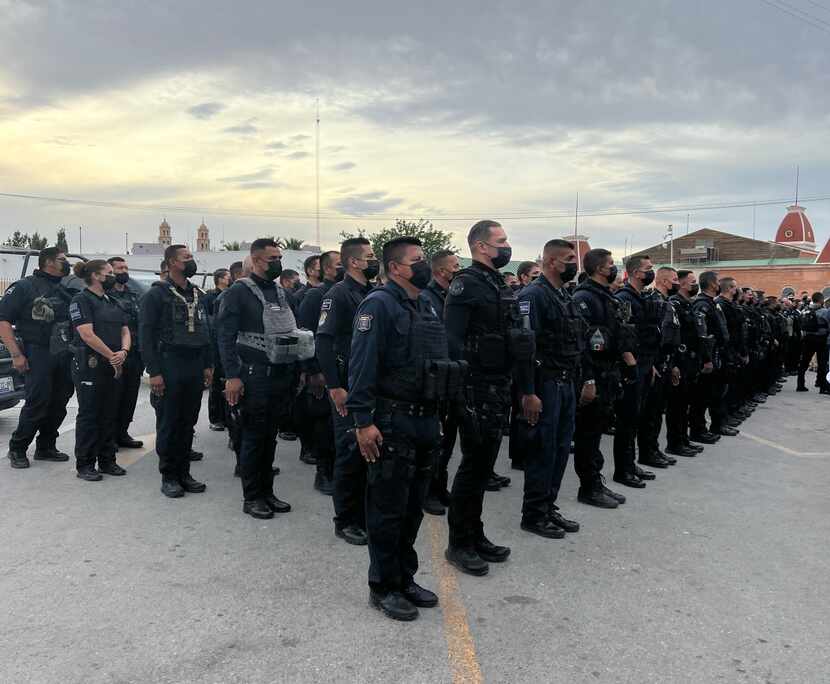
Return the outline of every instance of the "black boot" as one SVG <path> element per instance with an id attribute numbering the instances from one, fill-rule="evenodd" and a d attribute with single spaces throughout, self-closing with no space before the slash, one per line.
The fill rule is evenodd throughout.
<path id="1" fill-rule="evenodd" d="M 179 482 L 171 478 L 163 478 L 160 490 L 162 494 L 170 498 L 175 498 L 184 497 L 185 491 Z"/>
<path id="2" fill-rule="evenodd" d="M 69 460 L 69 455 L 59 451 L 53 447 L 51 448 L 36 448 L 34 459 L 39 460 L 57 462 L 65 462 Z"/>
<path id="3" fill-rule="evenodd" d="M 472 547 L 448 547 L 445 552 L 445 557 L 448 562 L 464 573 L 476 576 L 481 576 L 486 575 L 489 571 L 489 566 Z"/>
<path id="4" fill-rule="evenodd" d="M 8 453 L 8 457 L 10 461 L 10 467 L 17 469 L 24 469 L 30 467 L 30 463 L 25 451 L 19 450 L 10 450 Z"/>
<path id="5" fill-rule="evenodd" d="M 101 474 L 96 470 L 94 465 L 91 464 L 77 465 L 77 478 L 89 481 L 99 481 L 103 479 Z"/>
<path id="6" fill-rule="evenodd" d="M 411 621 L 416 619 L 419 614 L 417 607 L 410 602 L 401 592 L 390 592 L 384 595 L 370 589 L 370 605 L 379 610 L 389 618 L 400 621 Z"/>
<path id="7" fill-rule="evenodd" d="M 264 500 L 258 499 L 243 502 L 243 512 L 257 519 L 270 519 L 274 517 L 274 513 Z"/>
<path id="8" fill-rule="evenodd" d="M 334 482 L 322 471 L 317 469 L 313 485 L 316 490 L 325 495 L 329 496 L 333 495 L 334 489 Z"/>
<path id="9" fill-rule="evenodd" d="M 197 481 L 188 473 L 180 478 L 180 485 L 187 493 L 203 493 L 206 489 L 206 484 Z"/>

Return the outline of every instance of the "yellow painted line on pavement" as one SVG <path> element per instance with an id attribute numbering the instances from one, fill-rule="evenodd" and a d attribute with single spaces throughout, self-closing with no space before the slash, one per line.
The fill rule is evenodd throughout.
<path id="1" fill-rule="evenodd" d="M 122 466 L 126 466 L 133 465 L 145 456 L 153 452 L 155 448 L 156 438 L 155 432 L 150 434 L 138 436 L 136 439 L 144 442 L 144 446 L 138 449 L 120 449 L 117 456 L 117 462 Z"/>
<path id="2" fill-rule="evenodd" d="M 742 431 L 740 434 L 745 437 L 755 442 L 778 450 L 789 455 L 801 457 L 830 457 L 830 452 L 800 452 L 770 440 Z"/>
<path id="3" fill-rule="evenodd" d="M 438 581 L 438 593 L 444 621 L 444 628 L 448 651 L 448 657 L 454 684 L 480 684 L 484 681 L 476 653 L 475 645 L 467 618 L 466 610 L 461 599 L 456 574 L 444 557 L 443 552 L 447 545 L 443 518 L 428 515 L 428 522 L 431 544 L 433 569 Z"/>

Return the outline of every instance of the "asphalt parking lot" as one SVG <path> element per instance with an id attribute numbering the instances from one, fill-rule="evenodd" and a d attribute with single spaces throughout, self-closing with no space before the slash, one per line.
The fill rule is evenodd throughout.
<path id="1" fill-rule="evenodd" d="M 298 461 L 298 442 L 279 443 L 277 494 L 291 503 L 294 511 L 263 522 L 244 515 L 226 434 L 209 432 L 204 406 L 195 446 L 207 455 L 192 471 L 209 485 L 206 493 L 172 501 L 160 496 L 156 457 L 152 450 L 154 418 L 143 387 L 133 435 L 146 441 L 145 449 L 119 452 L 129 475 L 91 484 L 77 479 L 70 464 L 37 463 L 19 472 L 0 462 L 0 682 L 656 682 L 825 682 L 830 680 L 830 593 L 828 579 L 830 526 L 828 400 L 815 392 L 796 394 L 791 381 L 743 424 L 741 433 L 664 472 L 643 491 L 625 490 L 629 502 L 613 512 L 576 503 L 576 479 L 570 466 L 559 502 L 565 516 L 580 520 L 583 530 L 562 540 L 544 540 L 519 530 L 522 473 L 508 470 L 506 441 L 497 470 L 514 478 L 511 487 L 485 497 L 485 525 L 491 540 L 512 546 L 512 558 L 482 579 L 459 575 L 445 563 L 446 519 L 426 517 L 419 540 L 420 583 L 439 592 L 442 607 L 422 610 L 420 619 L 410 624 L 393 623 L 367 606 L 366 548 L 352 547 L 333 537 L 331 501 L 312 489 L 313 468 Z M 16 423 L 18 409 L 0 412 L 0 440 L 5 444 Z M 74 399 L 58 447 L 73 451 Z"/>

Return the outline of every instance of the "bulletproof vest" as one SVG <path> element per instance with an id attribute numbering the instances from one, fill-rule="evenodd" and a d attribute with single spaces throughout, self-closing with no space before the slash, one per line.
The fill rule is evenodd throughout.
<path id="1" fill-rule="evenodd" d="M 201 292 L 197 287 L 192 288 L 193 297 L 191 301 L 187 301 L 186 297 L 181 294 L 172 282 L 166 281 L 155 287 L 162 287 L 165 292 L 165 313 L 162 326 L 161 342 L 165 346 L 177 348 L 200 348 L 209 344 L 206 315 L 200 301 Z"/>
<path id="2" fill-rule="evenodd" d="M 124 291 L 111 291 L 108 296 L 114 301 L 127 317 L 127 324 L 131 334 L 132 342 L 132 348 L 137 349 L 138 341 L 138 319 L 139 315 L 138 294 L 126 288 Z"/>
<path id="3" fill-rule="evenodd" d="M 24 341 L 49 346 L 53 353 L 66 350 L 71 336 L 68 309 L 72 296 L 61 284 L 42 276 L 33 275 L 26 278 L 31 287 L 31 300 L 23 309 L 21 317 L 15 323 L 16 331 Z"/>
<path id="4" fill-rule="evenodd" d="M 264 352 L 271 364 L 286 364 L 311 358 L 315 355 L 314 336 L 311 331 L 298 329 L 294 315 L 289 305 L 283 288 L 277 286 L 278 302 L 274 303 L 268 302 L 259 286 L 250 278 L 243 278 L 238 281 L 246 285 L 262 304 L 262 318 L 264 334 L 247 331 L 240 331 L 237 336 L 237 345 Z"/>
<path id="5" fill-rule="evenodd" d="M 661 340 L 661 328 L 664 312 L 664 303 L 659 294 L 653 292 L 642 294 L 639 303 L 639 319 L 633 321 L 636 326 L 638 345 L 638 356 L 652 356 L 658 353 Z"/>
<path id="6" fill-rule="evenodd" d="M 485 282 L 487 286 L 495 289 L 498 297 L 497 314 L 494 326 L 483 325 L 483 321 L 472 321 L 466 342 L 467 357 L 478 370 L 492 374 L 509 374 L 515 361 L 530 361 L 535 350 L 535 336 L 529 326 L 529 321 L 521 314 L 516 293 L 505 285 L 496 282 L 478 269 L 469 268 L 462 271 Z"/>
<path id="7" fill-rule="evenodd" d="M 407 312 L 407 318 L 396 322 L 396 329 L 407 336 L 407 352 L 402 364 L 386 369 L 378 379 L 379 394 L 386 398 L 414 402 L 423 402 L 457 398 L 463 389 L 467 366 L 465 361 L 454 362 L 449 359 L 448 342 L 444 325 L 435 317 L 411 307 Z M 379 290 L 391 298 L 391 293 Z"/>
<path id="8" fill-rule="evenodd" d="M 586 336 L 588 341 L 587 347 L 591 355 L 592 362 L 605 371 L 615 368 L 623 351 L 632 348 L 637 334 L 630 322 L 631 311 L 629 305 L 616 299 L 608 291 L 602 291 L 587 282 L 577 286 L 577 291 L 584 291 L 596 302 L 598 301 L 603 312 L 602 322 L 588 322 Z"/>
<path id="9" fill-rule="evenodd" d="M 93 306 L 94 318 L 92 322 L 94 332 L 103 339 L 120 339 L 121 329 L 124 324 L 122 310 L 115 299 L 105 294 L 103 301 L 99 302 L 94 294 L 84 292 L 82 296 L 93 298 Z M 72 346 L 77 348 L 85 346 L 76 328 L 72 341 Z"/>
<path id="10" fill-rule="evenodd" d="M 552 366 L 573 365 L 585 350 L 587 325 L 584 320 L 577 314 L 572 302 L 560 300 L 548 285 L 541 285 L 553 307 L 558 311 L 559 315 L 553 320 L 547 320 L 542 331 L 537 332 L 537 358 L 543 367 Z"/>
<path id="11" fill-rule="evenodd" d="M 805 333 L 812 334 L 819 333 L 819 320 L 815 309 L 808 309 L 802 313 L 802 329 Z"/>
<path id="12" fill-rule="evenodd" d="M 672 301 L 665 303 L 663 322 L 661 331 L 662 343 L 665 347 L 678 348 L 683 344 L 682 334 L 680 320 L 677 310 L 678 309 Z"/>

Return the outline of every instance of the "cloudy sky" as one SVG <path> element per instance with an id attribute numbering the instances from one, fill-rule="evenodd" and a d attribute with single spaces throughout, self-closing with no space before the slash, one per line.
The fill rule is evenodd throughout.
<path id="1" fill-rule="evenodd" d="M 126 232 L 131 241 L 153 241 L 165 213 L 177 240 L 188 241 L 204 215 L 214 242 L 278 233 L 315 241 L 315 100 L 320 101 L 322 243 L 334 246 L 341 229 L 382 227 L 398 217 L 426 217 L 455 233 L 459 248 L 467 228 L 478 218 L 502 219 L 519 257 L 534 257 L 545 240 L 572 231 L 576 193 L 583 210 L 669 208 L 661 214 L 583 217 L 579 230 L 621 256 L 627 239 L 636 249 L 659 242 L 669 222 L 685 230 L 688 207 L 792 198 L 796 164 L 801 166 L 801 197 L 830 196 L 830 57 L 830 0 L 567 1 L 438 1 L 265 2 L 70 0 L 51 2 L 0 1 L 0 192 L 123 204 L 126 208 L 0 198 L 0 240 L 17 228 L 53 235 L 57 225 L 69 226 L 70 246 L 77 246 L 77 225 L 84 225 L 84 251 L 123 249 Z M 752 235 L 752 207 L 691 211 L 691 229 L 706 226 Z M 771 240 L 788 202 L 756 208 L 756 235 Z M 804 202 L 821 243 L 830 236 L 830 201 Z"/>

